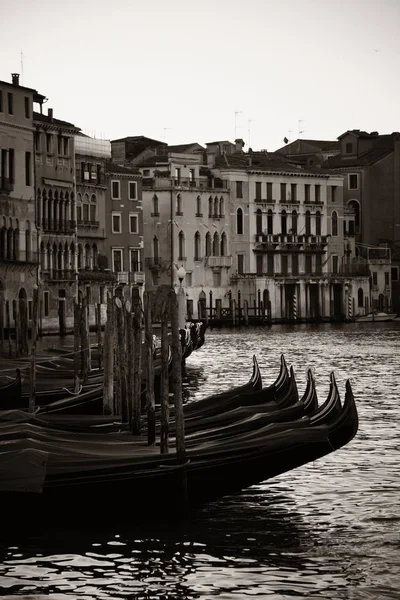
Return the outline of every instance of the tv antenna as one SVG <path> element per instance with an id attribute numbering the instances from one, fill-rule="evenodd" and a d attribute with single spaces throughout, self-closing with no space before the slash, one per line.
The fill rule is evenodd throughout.
<path id="1" fill-rule="evenodd" d="M 304 134 L 304 129 L 300 128 L 302 127 L 302 123 L 304 123 L 304 121 L 302 120 L 298 120 L 298 133 L 299 137 L 303 132 Z"/>
<path id="2" fill-rule="evenodd" d="M 248 146 L 250 149 L 251 135 L 251 123 L 254 122 L 254 119 L 249 119 L 248 122 Z"/>
<path id="3" fill-rule="evenodd" d="M 164 134 L 163 139 L 164 143 L 166 143 L 166 131 L 170 130 L 173 128 L 165 127 L 162 129 L 164 130 Z"/>
<path id="4" fill-rule="evenodd" d="M 234 121 L 234 139 L 236 139 L 237 135 L 237 116 L 238 114 L 242 114 L 242 111 L 238 110 L 235 110 L 234 113 L 235 118 Z"/>
<path id="5" fill-rule="evenodd" d="M 20 56 L 21 73 L 21 85 L 23 85 L 23 53 L 21 49 Z"/>

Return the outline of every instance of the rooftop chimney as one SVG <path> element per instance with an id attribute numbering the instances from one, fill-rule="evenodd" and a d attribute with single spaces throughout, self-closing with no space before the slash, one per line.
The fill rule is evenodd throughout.
<path id="1" fill-rule="evenodd" d="M 12 73 L 12 84 L 15 86 L 19 86 L 19 74 L 17 73 Z"/>
<path id="2" fill-rule="evenodd" d="M 48 116 L 51 122 L 52 120 L 53 122 L 53 110 L 52 108 L 48 108 Z"/>
<path id="3" fill-rule="evenodd" d="M 239 138 L 237 139 L 235 139 L 235 151 L 238 152 L 242 152 L 245 144 L 243 140 L 244 139 Z"/>

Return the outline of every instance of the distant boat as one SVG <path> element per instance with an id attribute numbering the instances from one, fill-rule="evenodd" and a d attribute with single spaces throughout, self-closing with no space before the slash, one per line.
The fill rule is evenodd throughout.
<path id="1" fill-rule="evenodd" d="M 366 315 L 358 317 L 354 320 L 357 322 L 377 322 L 392 321 L 397 317 L 397 313 L 376 312 L 378 313 L 370 313 Z"/>

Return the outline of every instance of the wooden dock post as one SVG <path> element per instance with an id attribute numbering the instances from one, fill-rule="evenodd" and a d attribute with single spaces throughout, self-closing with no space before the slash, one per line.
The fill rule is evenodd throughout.
<path id="1" fill-rule="evenodd" d="M 117 335 L 116 358 L 117 359 L 116 372 L 118 382 L 117 391 L 117 409 L 124 423 L 128 423 L 128 409 L 127 386 L 126 373 L 127 375 L 127 363 L 126 340 L 126 323 L 124 317 L 124 311 L 123 304 L 120 298 L 115 298 L 116 310 L 116 325 Z"/>
<path id="2" fill-rule="evenodd" d="M 88 324 L 88 306 L 87 299 L 83 296 L 81 307 L 81 346 L 83 363 L 82 364 L 82 373 L 83 383 L 86 384 L 88 383 L 88 378 L 90 370 L 90 344 Z"/>
<path id="3" fill-rule="evenodd" d="M 101 328 L 101 304 L 96 302 L 95 309 L 96 331 L 97 335 L 98 355 L 98 366 L 100 370 L 103 365 L 103 348 Z"/>
<path id="4" fill-rule="evenodd" d="M 177 460 L 179 465 L 181 465 L 181 474 L 179 478 L 181 487 L 178 496 L 182 504 L 182 511 L 186 512 L 188 508 L 188 499 L 187 476 L 186 463 L 185 432 L 184 417 L 182 397 L 182 370 L 181 366 L 182 360 L 182 350 L 179 332 L 179 321 L 177 296 L 172 288 L 169 293 L 169 305 L 171 329 L 172 367 L 173 395 L 174 399 L 175 419 L 175 431 Z"/>
<path id="5" fill-rule="evenodd" d="M 107 293 L 107 319 L 105 327 L 104 340 L 104 381 L 103 404 L 103 414 L 108 415 L 114 414 L 114 356 L 115 334 L 115 317 L 114 302 L 112 294 Z"/>
<path id="6" fill-rule="evenodd" d="M 166 298 L 162 304 L 161 313 L 161 379 L 160 384 L 161 392 L 160 396 L 161 408 L 160 441 L 160 450 L 161 454 L 165 454 L 169 452 L 169 367 L 168 363 L 169 353 L 168 330 L 168 317 L 169 313 L 168 308 L 168 302 Z"/>
<path id="7" fill-rule="evenodd" d="M 14 315 L 15 335 L 16 357 L 19 357 L 20 345 L 20 334 L 19 313 L 19 305 L 18 300 L 14 301 L 14 309 L 15 307 Z"/>
<path id="8" fill-rule="evenodd" d="M 79 379 L 81 367 L 80 335 L 80 325 L 81 317 L 80 315 L 81 309 L 80 305 L 78 301 L 74 300 L 74 310 L 73 314 L 74 320 L 74 391 L 76 394 L 79 390 Z"/>
<path id="9" fill-rule="evenodd" d="M 154 383 L 153 360 L 153 339 L 152 316 L 152 310 L 153 300 L 151 292 L 144 292 L 144 312 L 145 334 L 146 375 L 146 405 L 148 424 L 148 445 L 154 446 L 156 441 L 155 412 Z"/>
<path id="10" fill-rule="evenodd" d="M 248 301 L 246 300 L 244 300 L 244 306 L 243 310 L 244 314 L 244 318 L 245 326 L 247 327 L 249 326 L 249 322 L 248 305 Z"/>
<path id="11" fill-rule="evenodd" d="M 131 428 L 133 435 L 140 435 L 141 431 L 141 397 L 142 375 L 142 306 L 139 298 L 139 302 L 135 303 L 133 307 L 133 385 L 132 408 L 132 415 Z"/>
<path id="12" fill-rule="evenodd" d="M 1 292 L 0 295 L 0 338 L 1 348 L 3 352 L 4 350 L 4 342 L 5 336 L 4 338 L 5 321 L 4 304 L 4 300 L 3 296 L 4 292 Z"/>
<path id="13" fill-rule="evenodd" d="M 32 413 L 35 411 L 36 379 L 36 350 L 37 340 L 38 322 L 39 300 L 38 288 L 36 286 L 33 290 L 32 317 L 32 343 L 31 354 L 30 385 L 29 408 L 29 412 Z"/>
<path id="14" fill-rule="evenodd" d="M 12 357 L 12 351 L 11 330 L 10 309 L 10 304 L 8 300 L 6 303 L 6 320 L 8 336 L 9 357 Z"/>
<path id="15" fill-rule="evenodd" d="M 134 359 L 133 353 L 134 351 L 133 328 L 133 318 L 130 301 L 126 300 L 124 307 L 126 333 L 126 350 L 127 368 L 126 372 L 127 390 L 127 415 L 128 423 L 132 423 L 133 406 L 134 400 L 134 383 L 133 379 L 134 367 L 133 363 Z"/>

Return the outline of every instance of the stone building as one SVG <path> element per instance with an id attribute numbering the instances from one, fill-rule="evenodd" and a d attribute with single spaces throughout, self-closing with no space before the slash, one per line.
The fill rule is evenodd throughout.
<path id="1" fill-rule="evenodd" d="M 19 85 L 19 74 L 12 74 L 12 82 L 0 81 L 0 329 L 2 335 L 3 327 L 14 326 L 16 320 L 32 317 L 32 291 L 38 280 L 38 239 L 35 221 L 34 146 L 33 107 L 35 103 L 41 104 L 45 98 L 35 90 Z"/>
<path id="2" fill-rule="evenodd" d="M 43 330 L 64 333 L 73 326 L 73 300 L 78 294 L 78 283 L 76 266 L 77 248 L 76 195 L 74 188 L 74 139 L 80 130 L 74 124 L 53 117 L 53 109 L 49 108 L 46 114 L 35 112 L 33 116 L 36 192 L 37 209 L 36 220 L 39 238 L 40 265 L 39 278 L 41 288 L 40 321 L 39 327 Z"/>

